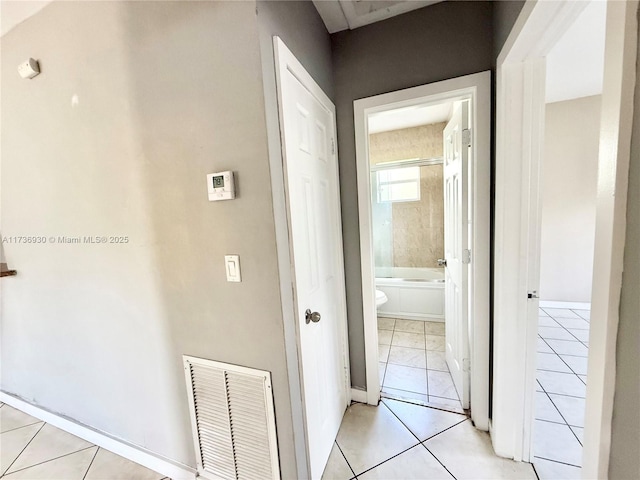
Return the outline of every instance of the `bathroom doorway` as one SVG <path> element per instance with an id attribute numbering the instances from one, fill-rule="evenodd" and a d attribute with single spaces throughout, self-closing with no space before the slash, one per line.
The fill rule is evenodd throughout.
<path id="1" fill-rule="evenodd" d="M 459 412 L 470 410 L 478 429 L 488 429 L 489 254 L 489 86 L 491 75 L 487 72 L 360 100 L 354 102 L 358 175 L 367 387 L 366 402 L 375 405 L 381 396 Z"/>
<path id="2" fill-rule="evenodd" d="M 445 281 L 444 268 L 445 248 L 444 153 L 444 132 L 453 114 L 454 102 L 449 101 L 434 105 L 421 105 L 384 111 L 369 116 L 369 148 L 372 224 L 374 254 L 381 396 L 462 412 L 462 405 L 447 364 L 445 350 Z M 460 108 L 461 100 L 455 106 Z"/>

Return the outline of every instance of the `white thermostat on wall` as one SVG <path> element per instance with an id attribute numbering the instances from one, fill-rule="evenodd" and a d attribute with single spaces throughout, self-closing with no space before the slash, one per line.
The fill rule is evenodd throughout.
<path id="1" fill-rule="evenodd" d="M 207 174 L 208 194 L 209 201 L 213 201 L 234 199 L 235 197 L 234 175 L 232 171 L 227 171 L 223 172 Z"/>

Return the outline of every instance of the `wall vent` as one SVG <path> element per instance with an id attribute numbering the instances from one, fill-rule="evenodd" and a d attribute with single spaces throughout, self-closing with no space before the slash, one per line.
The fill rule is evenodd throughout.
<path id="1" fill-rule="evenodd" d="M 190 410 L 199 476 L 206 479 L 217 480 L 271 479 L 276 480 L 280 478 L 271 380 L 269 372 L 187 356 L 183 356 Z"/>

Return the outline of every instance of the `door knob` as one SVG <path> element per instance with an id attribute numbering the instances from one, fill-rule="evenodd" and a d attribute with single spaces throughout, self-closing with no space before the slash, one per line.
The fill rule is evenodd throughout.
<path id="1" fill-rule="evenodd" d="M 310 324 L 308 323 L 312 322 L 316 323 L 319 322 L 321 318 L 321 314 L 318 312 L 313 312 L 309 309 L 308 308 L 305 312 L 305 318 L 306 324 Z"/>
<path id="2" fill-rule="evenodd" d="M 447 260 L 445 259 L 439 259 L 437 260 L 438 266 L 445 267 L 447 266 Z"/>

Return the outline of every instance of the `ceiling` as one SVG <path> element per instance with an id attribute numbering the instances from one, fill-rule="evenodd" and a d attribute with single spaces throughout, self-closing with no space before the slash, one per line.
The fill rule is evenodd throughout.
<path id="1" fill-rule="evenodd" d="M 546 101 L 549 103 L 573 99 L 602 93 L 604 62 L 606 10 L 606 1 L 597 0 L 589 3 L 574 23 L 562 37 L 547 56 Z"/>
<path id="2" fill-rule="evenodd" d="M 17 25 L 38 12 L 53 0 L 45 0 L 41 1 L 37 0 L 14 0 L 8 1 L 4 0 L 0 0 L 0 37 L 3 36 Z"/>
<path id="3" fill-rule="evenodd" d="M 437 123 L 449 121 L 452 109 L 452 102 L 438 104 L 429 106 L 414 106 L 396 109 L 369 115 L 368 120 L 368 129 L 371 134 Z"/>
<path id="4" fill-rule="evenodd" d="M 320 0 L 313 0 L 314 5 L 322 18 L 327 29 L 331 33 L 349 29 L 353 29 L 376 22 L 436 3 L 443 0 Z"/>

